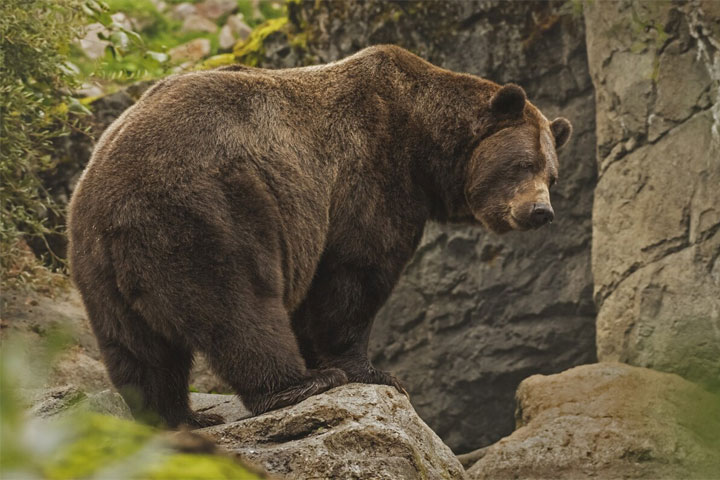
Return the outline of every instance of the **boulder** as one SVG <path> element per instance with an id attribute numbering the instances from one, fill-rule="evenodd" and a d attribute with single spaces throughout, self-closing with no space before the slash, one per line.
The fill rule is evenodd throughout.
<path id="1" fill-rule="evenodd" d="M 22 392 L 23 402 L 30 407 L 29 412 L 33 417 L 45 419 L 54 418 L 63 418 L 70 414 L 81 412 L 90 412 L 104 414 L 126 419 L 133 419 L 130 411 L 120 395 L 116 392 L 108 390 L 92 394 L 87 394 L 74 385 L 65 385 L 60 387 L 30 392 Z"/>
<path id="2" fill-rule="evenodd" d="M 191 15 L 197 14 L 197 9 L 195 5 L 191 3 L 187 2 L 182 2 L 172 7 L 172 9 L 170 13 L 170 17 L 175 20 L 183 21 Z"/>
<path id="3" fill-rule="evenodd" d="M 109 389 L 93 393 L 86 392 L 76 385 L 68 384 L 59 386 L 41 389 L 21 390 L 21 398 L 24 405 L 29 407 L 30 415 L 41 418 L 48 418 L 65 415 L 72 412 L 83 411 L 105 414 L 127 419 L 132 419 L 132 415 L 120 394 L 113 390 Z M 226 423 L 230 423 L 245 419 L 252 415 L 235 395 L 208 394 L 192 392 L 190 396 L 191 408 L 199 412 L 217 414 L 222 415 Z"/>
<path id="4" fill-rule="evenodd" d="M 206 38 L 197 38 L 169 50 L 170 58 L 174 61 L 188 60 L 191 61 L 197 61 L 209 55 L 211 48 L 210 40 Z"/>
<path id="5" fill-rule="evenodd" d="M 715 2 L 668 3 L 645 1 L 586 5 L 585 14 L 589 62 L 597 98 L 598 166 L 600 177 L 594 196 L 592 260 L 597 308 L 597 357 L 603 361 L 618 361 L 675 373 L 720 392 L 720 195 L 720 92 L 720 9 Z"/>
<path id="6" fill-rule="evenodd" d="M 471 1 L 393 2 L 373 0 L 362 2 L 289 2 L 289 22 L 278 32 L 266 36 L 258 52 L 261 67 L 276 68 L 335 61 L 372 44 L 392 43 L 409 49 L 435 64 L 452 70 L 479 75 L 500 83 L 515 82 L 526 88 L 529 98 L 549 116 L 564 115 L 572 121 L 575 131 L 569 144 L 560 152 L 560 181 L 551 194 L 557 220 L 542 230 L 497 236 L 478 227 L 428 225 L 418 250 L 389 299 L 375 320 L 370 346 L 374 364 L 395 374 L 406 384 L 416 411 L 454 451 L 466 452 L 492 443 L 513 431 L 513 396 L 521 380 L 535 373 L 554 373 L 582 363 L 595 362 L 595 312 L 590 257 L 593 193 L 596 180 L 595 147 L 595 100 L 587 63 L 583 18 L 573 14 L 566 1 L 536 2 Z"/>
<path id="7" fill-rule="evenodd" d="M 235 36 L 233 34 L 231 27 L 226 24 L 220 30 L 218 37 L 218 45 L 221 50 L 228 50 L 232 48 L 236 42 Z"/>
<path id="8" fill-rule="evenodd" d="M 618 363 L 600 363 L 578 367 L 559 374 L 547 376 L 536 375 L 522 382 L 517 393 L 517 431 L 486 449 L 482 458 L 467 471 L 469 479 L 551 478 L 558 479 L 594 478 L 601 479 L 630 478 L 715 478 L 720 468 L 720 398 L 678 376 Z"/>
<path id="9" fill-rule="evenodd" d="M 208 436 L 226 450 L 251 463 L 259 465 L 271 473 L 290 479 L 325 478 L 343 478 L 383 480 L 422 479 L 464 479 L 464 470 L 452 452 L 417 415 L 406 397 L 390 387 L 373 385 L 350 384 L 310 398 L 296 405 L 237 422 L 202 429 L 197 432 Z"/>
<path id="10" fill-rule="evenodd" d="M 212 20 L 216 20 L 223 16 L 231 13 L 237 10 L 238 6 L 237 0 L 204 0 L 203 2 L 196 4 L 198 14 Z"/>
<path id="11" fill-rule="evenodd" d="M 245 23 L 241 14 L 236 15 L 231 15 L 227 18 L 226 24 L 230 29 L 233 35 L 240 40 L 245 40 L 252 32 L 252 28 Z"/>
<path id="12" fill-rule="evenodd" d="M 79 47 L 88 58 L 93 59 L 97 59 L 104 55 L 105 49 L 111 43 L 107 40 L 101 39 L 100 36 L 108 37 L 111 32 L 104 26 L 100 23 L 93 23 L 88 25 L 84 28 L 83 37 L 78 40 Z M 135 28 L 132 22 L 123 12 L 117 12 L 111 15 L 113 22 L 129 30 Z"/>
<path id="13" fill-rule="evenodd" d="M 82 347 L 75 345 L 66 352 L 62 354 L 59 358 L 53 365 L 52 373 L 48 376 L 48 386 L 58 386 L 70 384 L 76 385 L 80 389 L 85 392 L 98 392 L 110 388 L 112 384 L 108 376 L 107 371 L 102 362 L 88 355 Z"/>
<path id="14" fill-rule="evenodd" d="M 198 14 L 190 14 L 185 18 L 180 32 L 200 32 L 215 33 L 219 27 L 214 22 Z"/>

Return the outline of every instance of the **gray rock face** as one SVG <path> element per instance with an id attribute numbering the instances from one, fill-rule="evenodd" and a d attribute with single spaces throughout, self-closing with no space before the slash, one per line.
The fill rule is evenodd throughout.
<path id="1" fill-rule="evenodd" d="M 707 479 L 717 477 L 720 467 L 720 398 L 675 375 L 617 363 L 599 364 L 578 367 L 556 375 L 531 377 L 521 383 L 518 393 L 518 430 L 486 449 L 485 455 L 467 471 L 469 479 L 517 479 L 545 478 L 562 479 L 595 478 L 600 479 L 635 478 L 690 478 Z"/>
<path id="2" fill-rule="evenodd" d="M 196 431 L 210 437 L 225 449 L 252 463 L 260 465 L 270 473 L 290 479 L 329 479 L 342 478 L 383 480 L 424 479 L 464 479 L 464 470 L 451 451 L 416 414 L 406 397 L 391 387 L 350 384 L 310 398 L 297 405 L 238 422 L 211 427 Z"/>
<path id="3" fill-rule="evenodd" d="M 720 166 L 720 6 L 717 2 L 690 2 L 684 5 L 655 2 L 616 2 L 605 5 L 590 5 L 585 9 L 590 66 L 597 93 L 598 117 L 598 163 L 600 174 L 593 214 L 593 271 L 595 279 L 595 298 L 599 308 L 597 324 L 598 357 L 602 360 L 619 361 L 675 373 L 720 391 Z"/>
<path id="4" fill-rule="evenodd" d="M 476 74 L 501 83 L 516 82 L 526 89 L 531 100 L 550 118 L 561 114 L 571 119 L 576 133 L 560 156 L 560 183 L 551 193 L 558 220 L 546 229 L 531 233 L 513 233 L 500 237 L 475 228 L 429 225 L 418 251 L 386 306 L 379 312 L 370 344 L 376 365 L 392 371 L 408 385 L 413 404 L 421 416 L 455 451 L 462 452 L 486 445 L 513 431 L 513 396 L 519 381 L 532 374 L 557 372 L 595 359 L 595 333 L 590 262 L 591 210 L 596 179 L 594 97 L 586 59 L 583 21 L 565 11 L 564 2 L 366 2 L 291 4 L 290 19 L 295 29 L 289 35 L 307 33 L 307 50 L 298 50 L 280 34 L 267 37 L 263 65 L 270 68 L 334 61 L 371 44 L 391 43 L 406 47 L 434 63 L 452 70 Z"/>

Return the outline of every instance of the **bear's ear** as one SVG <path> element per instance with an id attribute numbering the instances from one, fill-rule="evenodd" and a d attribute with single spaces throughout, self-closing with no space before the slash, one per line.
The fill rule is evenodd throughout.
<path id="1" fill-rule="evenodd" d="M 556 149 L 558 149 L 565 145 L 569 139 L 572 133 L 572 127 L 571 123 L 565 117 L 560 117 L 553 120 L 551 124 L 551 130 L 553 134 L 555 141 Z"/>
<path id="2" fill-rule="evenodd" d="M 511 83 L 505 85 L 492 96 L 491 103 L 492 111 L 497 114 L 506 115 L 519 116 L 523 111 L 526 100 L 526 96 L 525 91 L 519 86 Z"/>

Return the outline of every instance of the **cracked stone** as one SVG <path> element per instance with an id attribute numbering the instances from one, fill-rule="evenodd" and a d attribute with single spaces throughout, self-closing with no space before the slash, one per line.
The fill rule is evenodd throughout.
<path id="1" fill-rule="evenodd" d="M 703 8 L 709 4 L 697 0 L 682 4 L 639 2 L 634 4 L 618 2 L 584 8 L 588 37 L 590 68 L 598 99 L 598 151 L 616 154 L 599 161 L 603 173 L 596 189 L 593 210 L 593 267 L 595 296 L 598 302 L 597 343 L 599 360 L 617 360 L 679 374 L 714 390 L 720 390 L 720 278 L 713 274 L 720 251 L 720 203 L 717 196 L 720 183 L 720 142 L 712 137 L 718 121 L 712 114 L 720 105 L 715 74 L 708 53 L 708 41 L 697 25 L 718 24 L 719 14 Z M 633 49 L 633 40 L 646 41 L 640 28 L 627 38 L 638 18 L 650 25 L 667 25 L 671 40 L 661 52 L 657 42 L 642 50 Z M 615 162 L 625 136 L 639 136 L 645 129 L 635 121 L 641 115 L 648 120 L 647 144 L 641 139 L 638 147 Z M 611 38 L 602 33 L 615 30 L 627 33 Z M 657 90 L 644 92 L 648 81 L 653 80 Z M 614 52 L 608 61 L 606 52 Z M 607 113 L 614 108 L 618 114 Z"/>
<path id="2" fill-rule="evenodd" d="M 676 375 L 615 363 L 598 363 L 574 368 L 556 375 L 543 376 L 537 375 L 524 380 L 518 390 L 517 431 L 486 449 L 481 458 L 467 472 L 468 480 L 524 478 L 576 479 L 581 478 L 615 479 L 620 478 L 714 478 L 720 469 L 720 399 Z"/>
<path id="3" fill-rule="evenodd" d="M 288 479 L 327 478 L 343 478 L 383 480 L 429 478 L 464 479 L 464 469 L 453 453 L 417 415 L 406 397 L 389 386 L 350 384 L 310 398 L 296 405 L 237 422 L 196 430 L 200 434 L 210 437 L 226 450 L 247 461 L 261 466 L 271 473 L 280 475 Z"/>

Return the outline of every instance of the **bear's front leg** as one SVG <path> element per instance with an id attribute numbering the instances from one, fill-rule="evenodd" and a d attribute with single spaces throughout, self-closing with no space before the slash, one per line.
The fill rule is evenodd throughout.
<path id="1" fill-rule="evenodd" d="M 402 267 L 360 266 L 333 261 L 326 256 L 321 263 L 306 298 L 293 315 L 293 328 L 297 337 L 301 352 L 308 368 L 339 368 L 346 373 L 350 382 L 391 385 L 407 396 L 407 391 L 398 379 L 390 373 L 376 369 L 368 358 L 368 344 L 374 316 L 390 294 Z"/>

